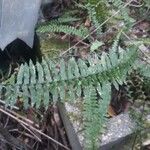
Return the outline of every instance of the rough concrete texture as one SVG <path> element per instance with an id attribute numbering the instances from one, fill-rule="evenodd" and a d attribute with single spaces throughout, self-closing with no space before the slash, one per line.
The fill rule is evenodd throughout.
<path id="1" fill-rule="evenodd" d="M 120 150 L 118 146 L 124 146 L 122 145 L 129 143 L 126 141 L 130 140 L 130 138 L 135 128 L 135 123 L 132 122 L 134 121 L 130 118 L 128 113 L 124 113 L 126 114 L 121 114 L 108 120 L 107 124 L 106 125 L 106 130 L 104 134 L 99 138 L 99 145 L 101 150 L 109 150 L 110 148 L 113 149 L 112 147 L 114 147 L 117 145 L 118 149 L 116 150 Z M 73 125 L 73 126 L 78 137 L 81 145 L 82 147 L 84 144 L 83 128 L 82 119 L 82 115 L 81 106 L 79 107 L 78 108 L 79 104 L 74 104 L 74 105 L 67 103 L 66 102 L 65 106 L 70 120 Z M 115 150 L 117 148 L 114 148 L 114 149 Z"/>

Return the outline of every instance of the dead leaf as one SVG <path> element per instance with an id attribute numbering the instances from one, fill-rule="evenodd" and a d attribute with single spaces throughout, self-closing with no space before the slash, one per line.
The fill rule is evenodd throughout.
<path id="1" fill-rule="evenodd" d="M 108 115 L 111 117 L 113 117 L 117 115 L 112 106 L 110 105 L 109 104 L 108 111 Z"/>
<path id="2" fill-rule="evenodd" d="M 88 19 L 86 19 L 85 24 L 84 23 L 85 27 L 90 27 L 91 25 L 91 21 Z"/>

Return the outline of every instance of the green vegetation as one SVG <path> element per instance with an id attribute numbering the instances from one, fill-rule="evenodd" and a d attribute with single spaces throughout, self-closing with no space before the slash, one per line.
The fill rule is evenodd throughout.
<path id="1" fill-rule="evenodd" d="M 84 22 L 81 18 L 72 16 L 71 12 L 67 17 L 65 15 L 56 20 L 50 21 L 38 26 L 36 31 L 40 33 L 64 33 L 70 36 L 80 37 L 81 40 L 87 40 L 88 49 L 90 52 L 86 59 L 71 57 L 54 59 L 49 56 L 54 56 L 60 52 L 59 49 L 67 49 L 68 43 L 60 43 L 60 41 L 56 41 L 52 38 L 44 40 L 46 44 L 42 45 L 42 49 L 51 51 L 48 56 L 44 55 L 41 62 L 37 61 L 35 65 L 31 60 L 29 64 L 25 63 L 21 65 L 19 71 L 8 80 L 0 84 L 0 91 L 5 101 L 6 106 L 12 106 L 16 105 L 16 101 L 18 98 L 22 100 L 23 105 L 27 108 L 31 106 L 38 108 L 43 104 L 46 108 L 51 103 L 63 102 L 68 101 L 75 102 L 77 98 L 83 97 L 83 115 L 86 143 L 85 147 L 90 150 L 96 150 L 98 146 L 97 140 L 103 129 L 106 119 L 107 111 L 111 98 L 111 90 L 112 84 L 118 91 L 121 85 L 122 86 L 126 85 L 128 92 L 128 98 L 135 102 L 140 97 L 135 97 L 133 87 L 125 81 L 131 81 L 131 77 L 136 75 L 133 71 L 140 73 L 143 79 L 142 84 L 146 89 L 150 89 L 149 85 L 145 83 L 150 79 L 144 76 L 150 75 L 150 65 L 143 62 L 139 59 L 141 53 L 139 50 L 139 44 L 148 44 L 149 39 L 144 40 L 142 39 L 132 40 L 126 47 L 125 42 L 124 32 L 128 32 L 135 20 L 130 15 L 130 10 L 126 2 L 119 0 L 113 0 L 109 3 L 104 0 L 87 0 L 82 3 L 77 5 L 74 9 L 82 8 L 81 13 L 85 12 L 87 16 L 82 17 L 86 20 L 89 17 L 91 24 L 91 28 L 84 27 Z M 120 21 L 124 24 L 116 27 L 115 39 L 112 40 L 115 41 L 108 46 L 107 47 L 105 42 L 99 40 L 98 36 L 106 31 Z M 138 90 L 142 91 L 139 95 L 143 95 L 143 89 L 137 86 Z M 103 24 L 112 14 L 114 17 Z M 80 22 L 78 27 L 73 26 L 75 22 Z M 107 50 L 104 51 L 100 49 L 105 45 Z M 94 34 L 93 29 L 96 31 L 96 40 Z M 140 99 L 143 103 L 146 97 Z M 53 54 L 53 48 L 57 50 Z M 73 50 L 74 47 L 69 50 Z M 140 61 L 141 65 L 138 65 Z M 119 11 L 119 13 L 115 12 Z"/>

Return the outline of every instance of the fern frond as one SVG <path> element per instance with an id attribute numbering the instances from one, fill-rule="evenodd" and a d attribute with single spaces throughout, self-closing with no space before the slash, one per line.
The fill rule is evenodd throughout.
<path id="1" fill-rule="evenodd" d="M 120 30 L 116 37 L 112 45 L 111 51 L 116 51 L 118 49 L 119 41 L 122 33 L 122 29 L 121 32 Z"/>
<path id="2" fill-rule="evenodd" d="M 122 9 L 122 8 L 124 4 L 125 3 L 121 0 L 111 0 L 110 2 L 112 3 L 116 10 L 121 10 L 120 13 L 122 18 L 127 26 L 132 25 L 130 24 L 134 22 L 134 19 L 129 16 L 129 9 L 127 7 Z"/>
<path id="3" fill-rule="evenodd" d="M 104 44 L 103 42 L 97 40 L 93 42 L 90 48 L 90 51 L 93 52 L 98 49 L 98 48 Z"/>
<path id="4" fill-rule="evenodd" d="M 99 23 L 103 23 L 101 22 L 105 21 L 106 18 L 108 14 L 108 9 L 106 3 L 107 5 L 107 1 L 103 0 L 86 0 L 88 4 L 88 6 L 91 6 L 89 7 L 94 8 L 93 13 L 92 17 L 93 15 L 93 19 L 94 17 Z M 92 12 L 90 13 L 92 14 Z"/>
<path id="5" fill-rule="evenodd" d="M 89 17 L 90 20 L 93 24 L 95 28 L 99 28 L 98 31 L 100 34 L 102 30 L 102 28 L 101 30 L 100 24 L 96 16 L 97 16 L 96 12 L 95 7 L 91 6 L 93 5 L 87 4 L 86 7 Z"/>
<path id="6" fill-rule="evenodd" d="M 68 16 L 66 17 L 67 16 L 63 16 L 57 19 L 55 19 L 49 22 L 44 23 L 44 25 L 49 25 L 50 23 L 53 24 L 64 24 L 72 22 L 75 22 L 80 20 L 82 19 Z"/>
<path id="7" fill-rule="evenodd" d="M 72 95 L 73 97 L 78 96 L 82 96 L 78 94 L 80 93 L 81 95 L 81 87 L 83 87 L 87 85 L 88 84 L 93 84 L 93 86 L 95 86 L 99 83 L 107 82 L 108 81 L 112 82 L 115 86 L 117 88 L 123 83 L 126 77 L 126 74 L 131 70 L 134 63 L 137 58 L 137 53 L 136 49 L 132 48 L 125 51 L 120 48 L 119 53 L 119 54 L 115 51 L 111 50 L 109 54 L 103 52 L 101 58 L 99 58 L 95 61 L 93 57 L 89 58 L 85 61 L 81 59 L 76 60 L 73 58 L 69 59 L 68 62 L 62 59 L 57 62 L 57 63 L 47 58 L 43 58 L 41 65 L 38 61 L 35 66 L 30 61 L 29 65 L 26 64 L 22 65 L 19 71 L 17 76 L 17 80 L 16 84 L 12 85 L 12 89 L 15 89 L 16 85 L 19 89 L 17 90 L 24 94 L 24 89 L 26 94 L 26 95 L 30 95 L 30 87 L 31 85 L 33 89 L 33 85 L 39 89 L 44 87 L 43 86 L 44 85 L 47 84 L 47 88 L 49 88 L 49 94 L 46 95 L 48 95 L 51 93 L 53 96 L 53 92 L 56 102 L 59 98 L 62 100 L 64 100 L 64 94 L 60 93 L 60 87 L 65 89 L 66 94 L 65 95 Z M 43 96 L 42 94 L 39 99 L 43 99 L 44 94 Z M 24 86 L 28 86 L 27 90 Z M 42 85 L 39 87 L 40 83 Z M 60 96 L 63 95 L 63 97 Z M 96 63 L 91 63 L 94 62 Z"/>
<path id="8" fill-rule="evenodd" d="M 46 25 L 41 25 L 37 28 L 37 32 L 42 33 L 51 32 L 55 32 L 59 33 L 61 32 L 71 35 L 75 35 L 83 38 L 84 37 L 88 34 L 88 30 L 86 28 L 82 28 L 76 29 L 75 27 L 67 25 L 63 25 L 55 23 L 50 23 Z"/>
<path id="9" fill-rule="evenodd" d="M 110 100 L 110 88 L 112 83 L 118 90 L 119 85 L 123 84 L 126 78 L 127 73 L 131 71 L 133 66 L 137 59 L 137 52 L 136 48 L 131 47 L 130 49 L 124 50 L 119 47 L 118 51 L 113 49 L 108 53 L 103 52 L 101 56 L 89 57 L 86 60 L 71 58 L 69 60 L 59 59 L 58 61 L 54 61 L 44 57 L 41 63 L 37 62 L 35 65 L 30 61 L 29 65 L 25 63 L 21 66 L 16 78 L 13 78 L 13 84 L 4 84 L 4 83 L 0 85 L 1 92 L 5 89 L 4 97 L 3 98 L 7 105 L 13 106 L 18 98 L 22 100 L 23 103 L 26 108 L 31 105 L 36 105 L 37 109 L 42 103 L 46 108 L 50 102 L 55 103 L 59 101 L 63 101 L 68 100 L 73 102 L 79 97 L 84 97 L 84 103 L 85 137 L 90 144 L 86 146 L 91 148 L 96 149 L 98 134 L 102 131 L 102 127 L 105 122 L 105 117 Z"/>
<path id="10" fill-rule="evenodd" d="M 92 86 L 88 86 L 84 88 L 84 112 L 83 114 L 84 118 L 84 122 L 85 136 L 86 140 L 85 147 L 88 149 L 96 150 L 98 147 L 98 142 L 97 140 L 99 135 L 103 128 L 103 126 L 105 123 L 107 111 L 108 106 L 110 102 L 110 97 L 111 87 L 110 83 L 103 83 L 101 87 L 101 85 L 98 85 L 97 90 L 96 89 Z M 98 90 L 99 96 L 102 98 L 98 99 L 97 96 L 97 92 Z"/>

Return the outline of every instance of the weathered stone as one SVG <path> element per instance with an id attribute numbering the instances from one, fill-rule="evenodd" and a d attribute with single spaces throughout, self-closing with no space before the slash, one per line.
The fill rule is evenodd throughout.
<path id="1" fill-rule="evenodd" d="M 126 146 L 128 150 L 129 146 L 130 148 L 132 143 L 129 144 L 130 138 L 135 128 L 135 124 L 131 118 L 130 118 L 128 113 L 124 113 L 126 114 L 121 114 L 108 120 L 107 124 L 106 125 L 106 129 L 105 133 L 100 136 L 99 140 L 99 144 L 100 150 L 116 150 L 117 147 L 117 150 L 121 150 L 124 148 L 124 150 L 126 150 L 124 147 L 125 146 Z M 76 133 L 80 143 L 84 150 L 84 144 L 85 140 L 83 134 L 83 128 L 82 109 L 82 104 L 80 101 L 80 104 L 72 104 L 66 103 L 65 105 L 67 114 L 74 128 L 75 132 Z"/>
<path id="2" fill-rule="evenodd" d="M 106 132 L 102 135 L 101 140 L 101 148 L 102 150 L 106 150 L 117 146 L 117 147 L 121 148 L 121 145 L 123 150 L 124 145 L 128 140 L 131 136 L 135 128 L 135 124 L 131 118 L 130 118 L 128 113 L 124 113 L 126 114 L 121 114 L 113 118 L 109 119 L 108 123 L 107 124 L 107 128 Z"/>

